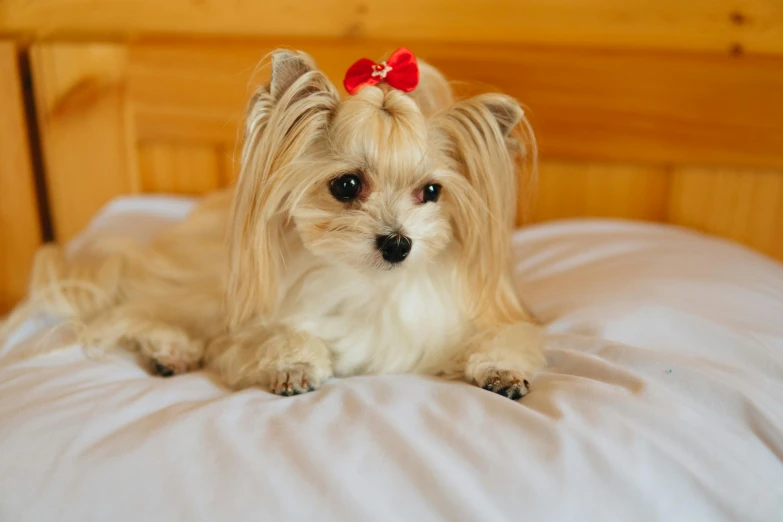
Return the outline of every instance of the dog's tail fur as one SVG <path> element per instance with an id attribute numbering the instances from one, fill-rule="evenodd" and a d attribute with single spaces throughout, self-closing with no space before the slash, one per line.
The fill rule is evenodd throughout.
<path id="1" fill-rule="evenodd" d="M 83 331 L 86 324 L 103 311 L 112 308 L 122 299 L 120 288 L 124 263 L 121 255 L 110 255 L 93 263 L 75 263 L 69 262 L 62 248 L 58 245 L 50 244 L 39 249 L 34 260 L 28 295 L 0 324 L 0 348 L 6 343 L 11 335 L 25 322 L 42 314 L 62 320 L 79 331 Z"/>
<path id="2" fill-rule="evenodd" d="M 204 337 L 208 325 L 216 322 L 203 319 L 216 315 L 222 304 L 222 292 L 225 276 L 225 226 L 230 193 L 226 191 L 205 198 L 186 220 L 167 229 L 147 245 L 125 238 L 102 239 L 69 253 L 62 246 L 51 244 L 40 248 L 35 257 L 27 298 L 0 324 L 0 346 L 4 345 L 12 333 L 27 320 L 43 315 L 62 320 L 77 329 L 79 340 L 88 346 L 111 347 L 134 332 L 133 326 L 127 324 L 127 318 L 136 318 L 141 325 L 166 320 Z"/>

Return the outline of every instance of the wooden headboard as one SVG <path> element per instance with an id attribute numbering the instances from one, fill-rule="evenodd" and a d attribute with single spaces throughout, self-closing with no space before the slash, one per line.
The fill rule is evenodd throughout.
<path id="1" fill-rule="evenodd" d="M 535 221 L 578 216 L 605 216 L 672 222 L 736 239 L 783 259 L 783 102 L 783 60 L 777 58 L 630 50 L 591 51 L 575 48 L 485 44 L 480 46 L 408 41 L 417 54 L 437 66 L 451 79 L 481 82 L 513 95 L 526 104 L 538 135 L 543 159 L 532 214 Z M 254 71 L 258 62 L 278 41 L 259 40 L 250 42 L 44 43 L 32 47 L 31 58 L 52 214 L 58 238 L 67 239 L 79 230 L 102 203 L 119 194 L 145 192 L 200 194 L 229 183 L 235 174 L 234 156 L 245 102 L 264 74 Z M 338 85 L 347 66 L 359 56 L 377 57 L 394 48 L 395 43 L 284 39 L 286 45 L 308 51 Z"/>
<path id="2" fill-rule="evenodd" d="M 18 39 L 29 60 L 42 169 L 52 226 L 57 240 L 67 240 L 83 227 L 98 208 L 116 195 L 147 192 L 199 194 L 229 184 L 236 173 L 234 154 L 245 102 L 265 73 L 255 68 L 266 52 L 281 45 L 308 51 L 337 85 L 347 67 L 360 56 L 376 58 L 404 44 L 456 81 L 477 82 L 511 94 L 527 105 L 542 153 L 540 180 L 532 211 L 533 221 L 582 216 L 606 216 L 675 223 L 737 240 L 783 260 L 783 13 L 777 0 L 661 0 L 655 3 L 629 0 L 562 1 L 536 0 L 397 0 L 301 0 L 291 3 L 172 0 L 8 0 L 0 3 L 0 32 Z"/>

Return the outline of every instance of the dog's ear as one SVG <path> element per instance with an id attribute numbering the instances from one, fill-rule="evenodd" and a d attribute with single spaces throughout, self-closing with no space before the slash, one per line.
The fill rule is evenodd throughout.
<path id="1" fill-rule="evenodd" d="M 314 62 L 307 54 L 285 50 L 278 50 L 271 54 L 272 70 L 269 85 L 270 93 L 274 99 L 280 99 L 283 93 L 289 89 L 295 81 L 316 68 Z"/>
<path id="2" fill-rule="evenodd" d="M 449 107 L 453 104 L 453 95 L 451 87 L 449 83 L 440 71 L 431 65 L 421 60 L 418 61 L 419 71 L 419 85 L 409 95 L 417 104 L 425 117 L 429 117 L 441 112 Z"/>
<path id="3" fill-rule="evenodd" d="M 454 229 L 462 248 L 462 260 L 465 279 L 469 282 L 468 300 L 478 308 L 475 313 L 488 322 L 512 323 L 529 318 L 515 294 L 511 274 L 510 234 L 515 226 L 519 177 L 524 166 L 534 175 L 537 167 L 535 139 L 521 107 L 513 98 L 500 94 L 483 94 L 456 103 L 433 122 L 436 132 L 442 137 L 439 141 L 452 171 L 458 174 L 449 187 L 453 199 Z"/>
<path id="4" fill-rule="evenodd" d="M 244 142 L 242 151 L 241 168 L 232 203 L 228 232 L 230 258 L 226 302 L 228 328 L 235 328 L 257 316 L 272 320 L 276 310 L 281 258 L 282 232 L 287 220 L 292 190 L 301 188 L 301 178 L 286 175 L 286 170 L 302 157 L 324 133 L 339 99 L 337 91 L 307 54 L 282 50 L 271 53 L 271 76 L 269 82 L 258 89 L 249 102 L 246 114 Z"/>
<path id="5" fill-rule="evenodd" d="M 524 111 L 515 99 L 505 95 L 487 94 L 476 96 L 475 100 L 486 108 L 493 117 L 500 132 L 505 138 L 509 137 L 520 122 L 524 116 Z"/>

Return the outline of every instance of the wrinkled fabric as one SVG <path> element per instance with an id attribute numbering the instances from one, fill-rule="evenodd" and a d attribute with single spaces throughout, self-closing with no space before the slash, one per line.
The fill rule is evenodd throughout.
<path id="1" fill-rule="evenodd" d="M 604 220 L 581 220 L 532 226 L 515 234 L 516 274 L 521 295 L 538 318 L 547 324 L 547 369 L 532 381 L 532 393 L 517 403 L 464 383 L 410 375 L 361 377 L 328 381 L 320 391 L 294 397 L 278 397 L 257 388 L 230 394 L 204 372 L 164 379 L 149 376 L 128 353 L 92 359 L 70 340 L 66 327 L 46 335 L 42 321 L 28 322 L 0 353 L 0 520 L 21 522 L 152 521 L 397 521 L 401 520 L 444 521 L 772 521 L 783 519 L 783 266 L 731 243 L 668 226 Z M 161 198 L 129 198 L 113 203 L 79 241 L 122 232 L 145 237 L 167 220 L 182 218 L 191 202 Z M 59 348 L 34 358 L 24 355 L 42 345 Z"/>

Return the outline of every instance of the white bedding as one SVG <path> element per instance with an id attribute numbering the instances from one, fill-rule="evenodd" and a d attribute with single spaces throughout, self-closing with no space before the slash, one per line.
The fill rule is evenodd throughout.
<path id="1" fill-rule="evenodd" d="M 33 358 L 20 357 L 39 345 L 40 332 L 22 340 L 37 327 L 28 323 L 0 353 L 0 522 L 169 521 L 504 521 L 783 521 L 783 266 L 734 245 L 675 228 L 626 222 L 585 220 L 534 226 L 515 236 L 519 287 L 527 303 L 548 326 L 548 369 L 534 380 L 532 393 L 517 403 L 463 383 L 406 375 L 332 380 L 315 393 L 284 399 L 256 389 L 230 394 L 201 372 L 165 380 L 147 375 L 130 357 L 117 354 L 106 360 L 89 360 L 77 346 L 64 343 L 58 352 Z M 191 205 L 185 200 L 143 198 L 115 201 L 85 236 L 122 231 L 143 237 L 167 219 L 181 218 Z"/>

